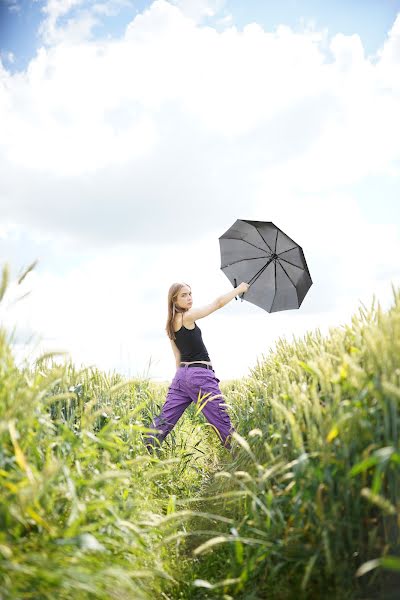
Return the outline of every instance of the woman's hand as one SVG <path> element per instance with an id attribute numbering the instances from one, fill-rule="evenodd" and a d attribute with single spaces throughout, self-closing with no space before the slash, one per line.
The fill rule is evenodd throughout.
<path id="1" fill-rule="evenodd" d="M 248 290 L 250 286 L 245 282 L 242 282 L 238 287 L 238 293 L 241 294 L 246 293 Z"/>

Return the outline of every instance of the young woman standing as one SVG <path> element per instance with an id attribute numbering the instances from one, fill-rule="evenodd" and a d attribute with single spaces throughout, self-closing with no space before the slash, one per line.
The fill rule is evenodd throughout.
<path id="1" fill-rule="evenodd" d="M 168 316 L 166 329 L 176 361 L 177 371 L 168 391 L 167 397 L 159 416 L 154 418 L 151 428 L 159 431 L 155 434 L 147 435 L 145 439 L 148 450 L 151 454 L 155 447 L 160 445 L 173 428 L 187 407 L 193 402 L 201 401 L 203 415 L 215 428 L 223 445 L 230 450 L 230 437 L 235 430 L 231 423 L 229 416 L 223 404 L 223 396 L 218 385 L 220 381 L 215 375 L 209 355 L 202 338 L 201 329 L 197 326 L 196 321 L 209 315 L 224 306 L 236 296 L 247 292 L 249 284 L 242 282 L 238 287 L 219 297 L 209 304 L 200 308 L 192 307 L 192 294 L 190 286 L 182 283 L 175 283 L 170 287 L 168 295 Z"/>

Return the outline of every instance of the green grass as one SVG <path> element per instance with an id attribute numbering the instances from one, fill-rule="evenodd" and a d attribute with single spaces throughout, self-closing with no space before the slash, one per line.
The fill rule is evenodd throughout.
<path id="1" fill-rule="evenodd" d="M 164 401 L 168 386 L 143 379 L 126 381 L 116 373 L 106 374 L 94 369 L 79 370 L 58 356 L 44 356 L 32 367 L 15 365 L 10 335 L 0 329 L 0 586 L 2 598 L 68 598 L 190 599 L 217 598 L 247 600 L 394 598 L 399 584 L 400 451 L 399 446 L 400 358 L 400 292 L 393 289 L 394 305 L 385 313 L 374 302 L 370 309 L 361 306 L 348 325 L 334 328 L 324 337 L 317 330 L 291 343 L 280 339 L 274 352 L 262 358 L 247 378 L 221 383 L 236 431 L 232 455 L 222 448 L 214 431 L 191 405 L 164 443 L 158 456 L 149 456 L 142 438 Z M 7 293 L 8 271 L 4 268 L 0 299 Z"/>

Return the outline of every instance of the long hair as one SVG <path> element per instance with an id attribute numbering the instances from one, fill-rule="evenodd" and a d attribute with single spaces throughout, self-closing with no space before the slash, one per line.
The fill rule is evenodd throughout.
<path id="1" fill-rule="evenodd" d="M 169 289 L 168 296 L 168 316 L 166 326 L 166 331 L 168 336 L 171 340 L 175 340 L 175 333 L 173 327 L 174 318 L 177 313 L 183 313 L 188 311 L 176 306 L 175 305 L 178 295 L 182 287 L 185 286 L 189 287 L 191 289 L 189 285 L 185 283 L 173 283 Z"/>

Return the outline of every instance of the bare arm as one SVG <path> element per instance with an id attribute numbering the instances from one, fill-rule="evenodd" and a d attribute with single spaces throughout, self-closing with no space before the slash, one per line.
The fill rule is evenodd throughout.
<path id="1" fill-rule="evenodd" d="M 246 292 L 249 287 L 247 283 L 242 282 L 240 285 L 229 292 L 221 296 L 217 297 L 214 301 L 209 304 L 199 308 L 193 308 L 189 309 L 185 314 L 185 318 L 194 322 L 195 321 L 202 318 L 207 316 L 212 313 L 226 305 L 229 302 L 236 296 Z"/>
<path id="2" fill-rule="evenodd" d="M 175 356 L 176 364 L 177 369 L 180 365 L 180 361 L 181 357 L 180 352 L 175 343 L 174 340 L 170 340 L 171 344 Z"/>

